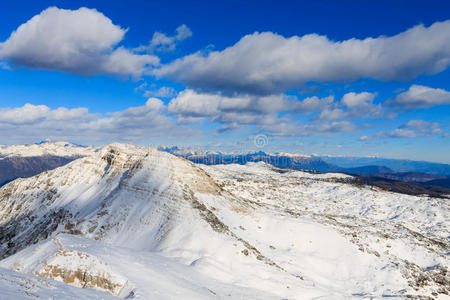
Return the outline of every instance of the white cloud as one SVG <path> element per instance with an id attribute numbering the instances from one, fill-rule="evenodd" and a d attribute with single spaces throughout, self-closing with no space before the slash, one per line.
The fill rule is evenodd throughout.
<path id="1" fill-rule="evenodd" d="M 256 97 L 243 95 L 232 97 L 206 93 L 199 93 L 188 89 L 179 93 L 177 97 L 171 100 L 168 106 L 168 111 L 173 114 L 177 115 L 179 123 L 189 123 L 198 122 L 208 118 L 212 122 L 223 124 L 219 131 L 224 132 L 239 128 L 244 125 L 255 125 L 272 124 L 276 122 L 280 111 L 288 110 L 292 106 L 285 96 L 281 95 L 262 97 Z"/>
<path id="2" fill-rule="evenodd" d="M 88 113 L 88 109 L 86 108 L 79 108 L 69 109 L 64 107 L 60 107 L 54 110 L 50 110 L 48 116 L 46 117 L 50 120 L 57 120 L 59 121 L 80 119 L 89 115 Z"/>
<path id="3" fill-rule="evenodd" d="M 370 137 L 365 135 L 363 136 L 362 136 L 358 139 L 361 141 L 366 141 L 370 139 Z"/>
<path id="4" fill-rule="evenodd" d="M 317 120 L 338 120 L 361 119 L 369 119 L 385 117 L 392 117 L 394 114 L 386 112 L 380 104 L 374 104 L 373 101 L 376 95 L 375 93 L 364 92 L 358 93 L 351 92 L 344 95 L 340 101 L 332 103 L 324 108 L 314 119 Z"/>
<path id="5" fill-rule="evenodd" d="M 94 73 L 105 73 L 123 75 L 130 75 L 137 78 L 149 71 L 149 66 L 158 65 L 160 60 L 156 56 L 146 55 L 140 55 L 132 53 L 128 50 L 122 47 L 119 47 L 111 53 L 108 56 L 101 65 L 97 66 L 100 68 Z"/>
<path id="6" fill-rule="evenodd" d="M 171 100 L 168 106 L 169 113 L 180 115 L 192 117 L 207 117 L 212 116 L 218 113 L 218 107 L 221 100 L 220 96 L 212 94 L 199 94 L 192 90 L 186 90 L 179 93 L 179 94 L 175 99 Z"/>
<path id="7" fill-rule="evenodd" d="M 104 115 L 89 113 L 86 108 L 76 108 L 70 109 L 63 107 L 52 109 L 45 105 L 38 105 L 26 104 L 22 107 L 10 108 L 0 108 L 0 138 L 4 139 L 8 138 L 11 143 L 20 143 L 32 140 L 41 140 L 48 137 L 55 139 L 68 140 L 83 143 L 107 143 L 115 141 L 148 142 L 162 142 L 170 140 L 179 140 L 187 136 L 194 136 L 199 134 L 190 128 L 178 126 L 173 119 L 165 114 L 166 107 L 162 101 L 156 98 L 149 98 L 145 105 L 128 108 L 122 111 L 111 112 Z"/>
<path id="8" fill-rule="evenodd" d="M 338 121 L 309 124 L 303 124 L 291 118 L 289 114 L 279 115 L 282 111 L 291 109 L 305 102 L 282 95 L 262 97 L 246 96 L 241 98 L 225 97 L 213 94 L 199 94 L 191 90 L 185 90 L 173 99 L 167 107 L 159 98 L 149 98 L 143 106 L 130 107 L 124 110 L 102 114 L 90 114 L 87 108 L 71 108 L 61 107 L 53 109 L 45 105 L 26 104 L 22 107 L 8 108 L 0 108 L 0 138 L 12 137 L 11 142 L 17 143 L 43 139 L 47 137 L 54 139 L 63 139 L 83 143 L 105 143 L 113 141 L 163 142 L 169 140 L 176 140 L 197 135 L 197 131 L 183 125 L 203 120 L 208 117 L 209 122 L 221 124 L 220 132 L 234 130 L 246 125 L 255 126 L 271 135 L 284 136 L 328 135 L 340 132 L 347 132 L 356 129 L 355 125 L 347 121 Z M 331 98 L 307 98 L 305 108 L 320 107 L 322 102 L 329 103 Z M 177 124 L 172 116 L 167 113 L 177 114 Z"/>
<path id="9" fill-rule="evenodd" d="M 358 93 L 351 92 L 344 95 L 341 100 L 342 105 L 343 105 L 349 108 L 356 108 L 365 107 L 372 102 L 375 97 L 375 94 L 366 92 Z"/>
<path id="10" fill-rule="evenodd" d="M 333 102 L 334 97 L 332 96 L 321 98 L 315 97 L 306 98 L 300 101 L 296 98 L 281 94 L 266 96 L 238 95 L 234 96 L 230 96 L 208 93 L 201 93 L 188 89 L 179 93 L 177 97 L 171 100 L 168 107 L 170 113 L 186 117 L 216 117 L 225 114 L 266 115 L 276 115 L 281 112 L 285 112 L 289 111 L 299 113 L 308 113 L 325 108 Z"/>
<path id="11" fill-rule="evenodd" d="M 37 122 L 45 120 L 56 120 L 61 121 L 77 119 L 84 117 L 88 117 L 88 110 L 85 108 L 81 108 L 69 109 L 62 107 L 52 110 L 48 106 L 44 105 L 35 105 L 28 103 L 23 106 L 15 108 L 0 108 L 0 124 L 20 125 L 37 123 Z"/>
<path id="12" fill-rule="evenodd" d="M 326 37 L 315 34 L 287 38 L 271 32 L 256 33 L 245 36 L 234 45 L 221 51 L 212 51 L 205 55 L 200 52 L 179 59 L 154 71 L 155 75 L 162 77 L 169 77 L 185 83 L 190 87 L 225 91 L 264 94 L 278 93 L 291 88 L 296 88 L 308 82 L 346 82 L 364 78 L 372 78 L 378 80 L 399 80 L 410 79 L 422 74 L 433 74 L 445 70 L 450 64 L 450 21 L 437 22 L 428 27 L 419 25 L 392 37 L 381 36 L 376 38 L 367 38 L 362 40 L 354 38 L 348 40 L 335 42 Z"/>
<path id="13" fill-rule="evenodd" d="M 288 120 L 288 121 L 277 122 L 263 126 L 262 125 L 262 129 L 267 133 L 272 135 L 283 136 L 305 136 L 326 135 L 330 135 L 342 132 L 349 132 L 353 131 L 358 128 L 353 123 L 346 121 L 337 121 L 315 124 L 304 124 L 297 122 L 292 122 Z"/>
<path id="14" fill-rule="evenodd" d="M 368 140 L 378 138 L 408 138 L 429 137 L 435 135 L 441 134 L 444 132 L 441 128 L 439 123 L 435 122 L 429 122 L 421 120 L 411 120 L 405 124 L 401 125 L 397 128 L 389 131 L 380 132 L 370 137 L 365 136 L 360 138 L 360 140 Z"/>
<path id="15" fill-rule="evenodd" d="M 159 32 L 155 32 L 148 46 L 141 46 L 135 49 L 137 51 L 145 51 L 149 53 L 158 52 L 167 52 L 174 51 L 178 43 L 192 36 L 192 31 L 184 24 L 176 28 L 176 33 L 172 36 L 169 36 L 163 33 Z"/>
<path id="16" fill-rule="evenodd" d="M 170 98 L 176 96 L 177 94 L 176 90 L 170 87 L 167 87 L 163 86 L 158 89 L 154 90 L 146 90 L 143 95 L 145 96 L 143 97 L 153 97 L 166 98 Z M 146 86 L 142 87 L 145 88 L 145 87 Z"/>
<path id="17" fill-rule="evenodd" d="M 105 73 L 139 77 L 151 66 L 157 65 L 160 61 L 156 56 L 148 55 L 138 55 L 122 47 L 115 47 L 123 39 L 127 30 L 113 24 L 111 20 L 95 9 L 82 8 L 75 10 L 68 10 L 50 7 L 17 28 L 6 41 L 0 44 L 0 59 L 11 62 L 15 66 L 21 66 L 38 69 L 54 70 L 85 75 L 101 74 Z"/>
<path id="18" fill-rule="evenodd" d="M 419 134 L 426 135 L 437 134 L 442 133 L 442 129 L 440 128 L 440 124 L 436 122 L 428 122 L 421 120 L 410 120 L 405 124 L 399 127 L 402 128 L 406 128 L 415 129 Z"/>
<path id="19" fill-rule="evenodd" d="M 417 133 L 413 130 L 404 128 L 398 128 L 391 131 L 385 132 L 380 135 L 382 137 L 401 138 L 413 138 L 418 137 Z"/>
<path id="20" fill-rule="evenodd" d="M 436 88 L 432 88 L 420 85 L 412 85 L 409 90 L 399 94 L 394 100 L 389 102 L 391 104 L 403 108 L 407 110 L 411 110 L 421 108 L 426 108 L 441 105 L 450 104 L 450 92 L 443 89 Z"/>
<path id="21" fill-rule="evenodd" d="M 330 96 L 322 98 L 318 98 L 317 96 L 313 96 L 313 97 L 306 98 L 299 102 L 294 105 L 293 110 L 299 112 L 310 112 L 324 109 L 328 106 L 334 102 L 334 96 Z"/>
<path id="22" fill-rule="evenodd" d="M 4 108 L 0 109 L 0 123 L 15 124 L 19 124 L 32 123 L 42 119 L 49 110 L 48 106 L 42 105 L 37 106 L 27 103 L 23 107 L 17 108 Z"/>
<path id="23" fill-rule="evenodd" d="M 305 129 L 312 132 L 327 133 L 346 132 L 350 132 L 356 130 L 356 126 L 352 123 L 348 121 L 333 121 L 335 122 L 327 123 L 323 123 L 318 125 L 314 124 L 305 126 Z"/>
<path id="24" fill-rule="evenodd" d="M 325 98 L 311 97 L 300 101 L 295 97 L 290 97 L 282 94 L 266 96 L 238 95 L 233 97 L 207 93 L 199 93 L 190 89 L 180 92 L 176 98 L 172 99 L 168 106 L 168 111 L 173 114 L 177 115 L 179 123 L 190 123 L 202 121 L 208 118 L 212 122 L 223 124 L 219 131 L 220 132 L 228 131 L 239 128 L 245 125 L 254 125 L 267 132 L 278 135 L 293 135 L 297 136 L 323 134 L 346 131 L 352 131 L 356 127 L 351 123 L 346 121 L 342 122 L 325 122 L 322 124 L 308 124 L 304 125 L 292 120 L 291 114 L 308 114 L 314 111 L 317 111 L 332 104 L 334 97 L 330 96 Z M 287 112 L 288 114 L 281 115 L 282 112 Z"/>

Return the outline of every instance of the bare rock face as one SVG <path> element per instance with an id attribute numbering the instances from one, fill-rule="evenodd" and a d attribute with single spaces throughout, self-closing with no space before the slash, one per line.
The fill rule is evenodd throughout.
<path id="1" fill-rule="evenodd" d="M 67 223 L 71 217 L 71 213 L 61 208 L 58 210 L 51 210 L 39 218 L 34 215 L 29 213 L 26 215 L 17 217 L 17 218 L 6 223 L 0 227 L 0 259 L 7 257 L 28 246 L 36 243 L 41 240 L 44 240 L 51 236 L 61 225 Z"/>
<path id="2" fill-rule="evenodd" d="M 39 277 L 32 275 L 20 273 L 0 267 L 0 289 L 2 299 L 56 299 L 63 300 L 94 299 L 113 300 L 117 300 L 117 297 L 92 289 L 82 289 L 68 285 L 64 283 L 49 279 Z"/>
<path id="3" fill-rule="evenodd" d="M 58 237 L 52 240 L 58 245 L 58 250 L 51 256 L 46 258 L 38 269 L 31 272 L 40 277 L 54 279 L 72 285 L 83 288 L 91 288 L 108 292 L 113 295 L 117 296 L 126 284 L 127 280 L 121 276 L 114 273 L 106 263 L 86 253 L 78 251 L 65 249 L 63 245 L 58 241 Z"/>
<path id="4" fill-rule="evenodd" d="M 103 261 L 91 253 L 78 249 L 73 248 L 77 241 L 66 235 L 62 235 L 48 240 L 45 242 L 35 246 L 32 251 L 27 252 L 26 258 L 19 259 L 14 257 L 9 261 L 12 270 L 19 272 L 27 271 L 25 272 L 44 278 L 48 278 L 81 288 L 90 288 L 106 292 L 115 296 L 126 290 L 128 280 L 110 267 L 105 261 Z M 34 261 L 31 265 L 24 266 L 30 258 Z"/>
<path id="5" fill-rule="evenodd" d="M 107 291 L 116 296 L 118 292 L 123 286 L 122 284 L 116 283 L 111 282 L 111 280 L 107 279 L 108 273 L 105 277 L 102 275 L 91 274 L 88 269 L 81 269 L 79 268 L 74 270 L 68 269 L 63 266 L 55 265 L 46 265 L 44 268 L 36 273 L 35 274 L 41 277 L 53 279 L 61 279 L 65 283 L 76 286 L 84 288 L 90 288 Z M 75 254 L 82 258 L 84 254 L 79 253 Z M 70 256 L 75 256 L 73 255 L 67 254 L 65 255 Z"/>

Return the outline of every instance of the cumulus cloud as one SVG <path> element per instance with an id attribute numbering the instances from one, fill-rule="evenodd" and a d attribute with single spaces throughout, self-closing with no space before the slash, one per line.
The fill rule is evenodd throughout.
<path id="1" fill-rule="evenodd" d="M 372 139 L 379 138 L 409 138 L 428 137 L 439 134 L 443 133 L 439 123 L 435 122 L 429 122 L 421 120 L 411 120 L 404 124 L 400 125 L 398 128 L 388 131 L 380 132 L 370 137 L 366 136 L 360 137 L 360 140 L 365 141 Z"/>
<path id="2" fill-rule="evenodd" d="M 88 113 L 88 109 L 86 108 L 77 108 L 69 109 L 64 107 L 60 107 L 58 108 L 50 111 L 48 115 L 48 119 L 51 120 L 64 121 L 85 118 L 93 117 L 92 115 Z"/>
<path id="3" fill-rule="evenodd" d="M 299 122 L 292 122 L 288 120 L 287 121 L 277 122 L 271 124 L 267 124 L 261 127 L 264 132 L 277 136 L 301 136 L 330 135 L 342 132 L 349 132 L 353 131 L 357 129 L 356 125 L 348 121 L 336 121 L 323 123 L 303 124 Z"/>
<path id="4" fill-rule="evenodd" d="M 306 98 L 300 101 L 295 97 L 291 97 L 282 94 L 265 96 L 241 95 L 231 96 L 209 93 L 200 93 L 190 89 L 186 89 L 178 94 L 176 98 L 172 99 L 168 106 L 169 112 L 186 117 L 213 117 L 222 114 L 236 113 L 237 114 L 251 114 L 260 115 L 277 114 L 284 111 L 288 111 L 302 113 L 307 113 L 322 109 L 331 104 L 334 100 L 333 96 L 319 98 L 316 96 Z"/>
<path id="5" fill-rule="evenodd" d="M 334 96 L 330 96 L 322 98 L 320 98 L 316 96 L 312 96 L 304 99 L 294 104 L 292 110 L 295 112 L 311 112 L 324 109 L 330 105 L 334 102 Z"/>
<path id="6" fill-rule="evenodd" d="M 168 111 L 172 114 L 178 115 L 178 123 L 189 123 L 198 122 L 209 118 L 210 121 L 222 124 L 218 132 L 223 132 L 237 129 L 245 125 L 255 125 L 264 131 L 278 135 L 309 135 L 347 131 L 350 131 L 356 128 L 350 122 L 325 122 L 322 124 L 300 124 L 292 120 L 291 114 L 308 114 L 325 108 L 333 103 L 334 97 L 332 96 L 321 98 L 315 96 L 301 100 L 294 97 L 281 94 L 264 96 L 244 95 L 228 96 L 209 93 L 201 93 L 188 89 L 179 93 L 177 97 L 171 100 L 168 106 Z"/>
<path id="7" fill-rule="evenodd" d="M 174 36 L 169 36 L 163 33 L 159 32 L 155 32 L 149 44 L 150 45 L 137 47 L 135 51 L 145 51 L 149 53 L 158 52 L 167 52 L 174 51 L 178 43 L 192 36 L 192 31 L 184 24 L 176 28 Z"/>
<path id="8" fill-rule="evenodd" d="M 45 120 L 57 120 L 64 121 L 82 118 L 85 117 L 89 117 L 88 110 L 87 108 L 79 108 L 69 109 L 64 107 L 60 107 L 54 110 L 45 105 L 35 105 L 28 103 L 23 106 L 15 108 L 0 108 L 0 124 L 18 125 L 29 124 L 33 124 Z"/>
<path id="9" fill-rule="evenodd" d="M 358 39 L 354 38 L 342 41 L 333 41 L 324 36 L 312 34 L 287 38 L 271 32 L 256 33 L 245 36 L 234 45 L 221 51 L 213 51 L 206 54 L 198 52 L 176 60 L 154 71 L 155 75 L 161 77 L 166 76 L 182 82 L 191 87 L 203 89 L 260 94 L 269 94 L 278 93 L 291 88 L 296 88 L 308 82 L 346 82 L 364 78 L 369 78 L 386 81 L 411 79 L 421 74 L 434 74 L 444 70 L 450 65 L 450 21 L 437 22 L 428 27 L 420 25 L 391 37 L 382 36 L 375 38 Z"/>
<path id="10" fill-rule="evenodd" d="M 421 108 L 427 108 L 440 105 L 450 104 L 450 92 L 443 89 L 435 88 L 419 85 L 412 85 L 409 90 L 399 94 L 397 96 L 395 99 L 389 102 L 391 104 L 407 110 L 411 110 Z"/>
<path id="11" fill-rule="evenodd" d="M 54 70 L 84 75 L 103 74 L 113 74 L 138 77 L 142 75 L 148 68 L 159 64 L 159 59 L 152 55 L 138 55 L 122 47 L 116 47 L 123 38 L 127 30 L 113 24 L 111 20 L 95 9 L 82 8 L 75 10 L 69 10 L 50 7 L 17 28 L 6 41 L 0 44 L 0 59 L 8 61 L 14 66 L 21 66 L 38 69 Z"/>
<path id="12" fill-rule="evenodd" d="M 47 106 L 43 105 L 36 106 L 28 103 L 22 107 L 16 108 L 4 108 L 0 109 L 0 123 L 13 124 L 22 124 L 31 123 L 35 122 L 44 118 L 49 109 Z"/>
<path id="13" fill-rule="evenodd" d="M 392 117 L 395 115 L 383 109 L 382 105 L 373 103 L 374 98 L 377 97 L 375 93 L 364 92 L 358 93 L 351 92 L 344 95 L 340 101 L 332 103 L 324 107 L 318 115 L 313 119 L 323 121 L 338 120 L 361 119 L 367 119 Z"/>
<path id="14" fill-rule="evenodd" d="M 115 141 L 148 142 L 154 140 L 160 142 L 173 139 L 179 139 L 188 136 L 194 136 L 198 133 L 189 128 L 177 126 L 172 118 L 165 113 L 166 108 L 161 100 L 156 98 L 149 98 L 145 104 L 141 106 L 130 107 L 122 111 L 111 112 L 104 115 L 100 114 L 90 114 L 86 108 L 75 108 L 71 109 L 63 107 L 52 109 L 44 105 L 26 104 L 22 107 L 10 108 L 0 108 L 0 138 L 7 138 L 12 142 L 19 143 L 42 139 L 49 137 L 56 139 L 68 139 L 72 141 L 84 143 L 106 143 Z"/>
<path id="15" fill-rule="evenodd" d="M 411 120 L 407 122 L 407 123 L 400 126 L 399 129 L 407 129 L 414 130 L 417 136 L 430 136 L 430 135 L 442 133 L 442 129 L 440 128 L 440 124 L 436 122 L 428 122 L 421 120 Z"/>
<path id="16" fill-rule="evenodd" d="M 370 137 L 365 135 L 363 136 L 362 136 L 358 139 L 361 141 L 366 141 L 370 139 Z"/>
<path id="17" fill-rule="evenodd" d="M 49 137 L 56 139 L 68 139 L 72 141 L 84 143 L 104 143 L 114 141 L 146 141 L 155 140 L 159 142 L 198 135 L 196 131 L 184 124 L 201 121 L 207 118 L 211 122 L 220 124 L 219 133 L 237 129 L 247 125 L 254 126 L 270 135 L 285 136 L 328 135 L 340 132 L 346 132 L 355 130 L 357 126 L 347 121 L 337 121 L 309 124 L 304 124 L 297 121 L 288 114 L 280 114 L 280 112 L 296 110 L 300 113 L 309 113 L 311 109 L 317 109 L 333 100 L 332 97 L 319 98 L 314 97 L 301 100 L 283 95 L 259 97 L 251 96 L 229 97 L 212 94 L 199 94 L 191 90 L 185 90 L 170 102 L 167 107 L 159 98 L 149 98 L 144 105 L 131 107 L 124 110 L 102 114 L 91 114 L 86 107 L 72 108 L 61 107 L 53 109 L 45 105 L 26 104 L 22 107 L 6 108 L 0 108 L 0 137 L 13 136 L 16 143 L 42 139 Z M 178 115 L 176 123 L 173 115 Z"/>
<path id="18" fill-rule="evenodd" d="M 145 90 L 143 95 L 145 96 L 143 97 L 153 97 L 166 98 L 170 98 L 176 96 L 177 94 L 176 90 L 170 87 L 167 87 L 163 86 L 158 89 L 154 90 Z"/>

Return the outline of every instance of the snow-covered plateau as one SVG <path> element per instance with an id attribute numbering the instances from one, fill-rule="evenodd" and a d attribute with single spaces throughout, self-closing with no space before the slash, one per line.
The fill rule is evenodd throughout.
<path id="1" fill-rule="evenodd" d="M 450 210 L 449 199 L 399 194 L 354 184 L 351 176 L 336 173 L 318 174 L 276 168 L 263 162 L 244 165 L 198 165 L 159 150 L 126 144 L 111 144 L 96 152 L 89 148 L 88 153 L 64 166 L 26 179 L 18 178 L 0 189 L 0 299 L 320 299 L 449 299 L 450 289 Z"/>

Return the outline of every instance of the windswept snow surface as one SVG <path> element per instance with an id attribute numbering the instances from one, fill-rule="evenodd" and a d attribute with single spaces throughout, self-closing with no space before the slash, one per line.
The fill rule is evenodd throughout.
<path id="1" fill-rule="evenodd" d="M 441 299 L 450 292 L 449 253 L 449 204 L 447 199 L 402 195 L 350 184 L 352 177 L 341 174 L 318 174 L 278 169 L 264 163 L 250 163 L 246 165 L 197 165 L 164 152 L 126 144 L 112 144 L 89 156 L 31 178 L 15 180 L 0 189 L 0 248 L 1 266 L 23 273 L 58 280 L 77 287 L 93 288 L 121 298 L 152 299 L 357 299 L 405 298 Z"/>
<path id="2" fill-rule="evenodd" d="M 61 234 L 51 239 L 34 245 L 3 261 L 3 265 L 23 273 L 40 274 L 50 265 L 70 270 L 80 269 L 89 274 L 95 274 L 121 284 L 121 290 L 114 294 L 120 298 L 147 299 L 215 299 L 225 297 L 233 299 L 273 299 L 275 295 L 269 295 L 256 290 L 235 286 L 211 279 L 210 277 L 197 271 L 195 266 L 183 264 L 154 252 L 144 251 L 132 251 L 128 248 L 111 246 L 83 237 L 73 235 Z M 74 260 L 74 256 L 85 257 L 84 262 L 80 263 L 79 259 Z M 84 283 L 76 281 L 74 285 L 81 287 Z M 54 277 L 59 281 L 65 281 L 60 277 Z M 123 275 L 128 278 L 123 282 Z"/>

